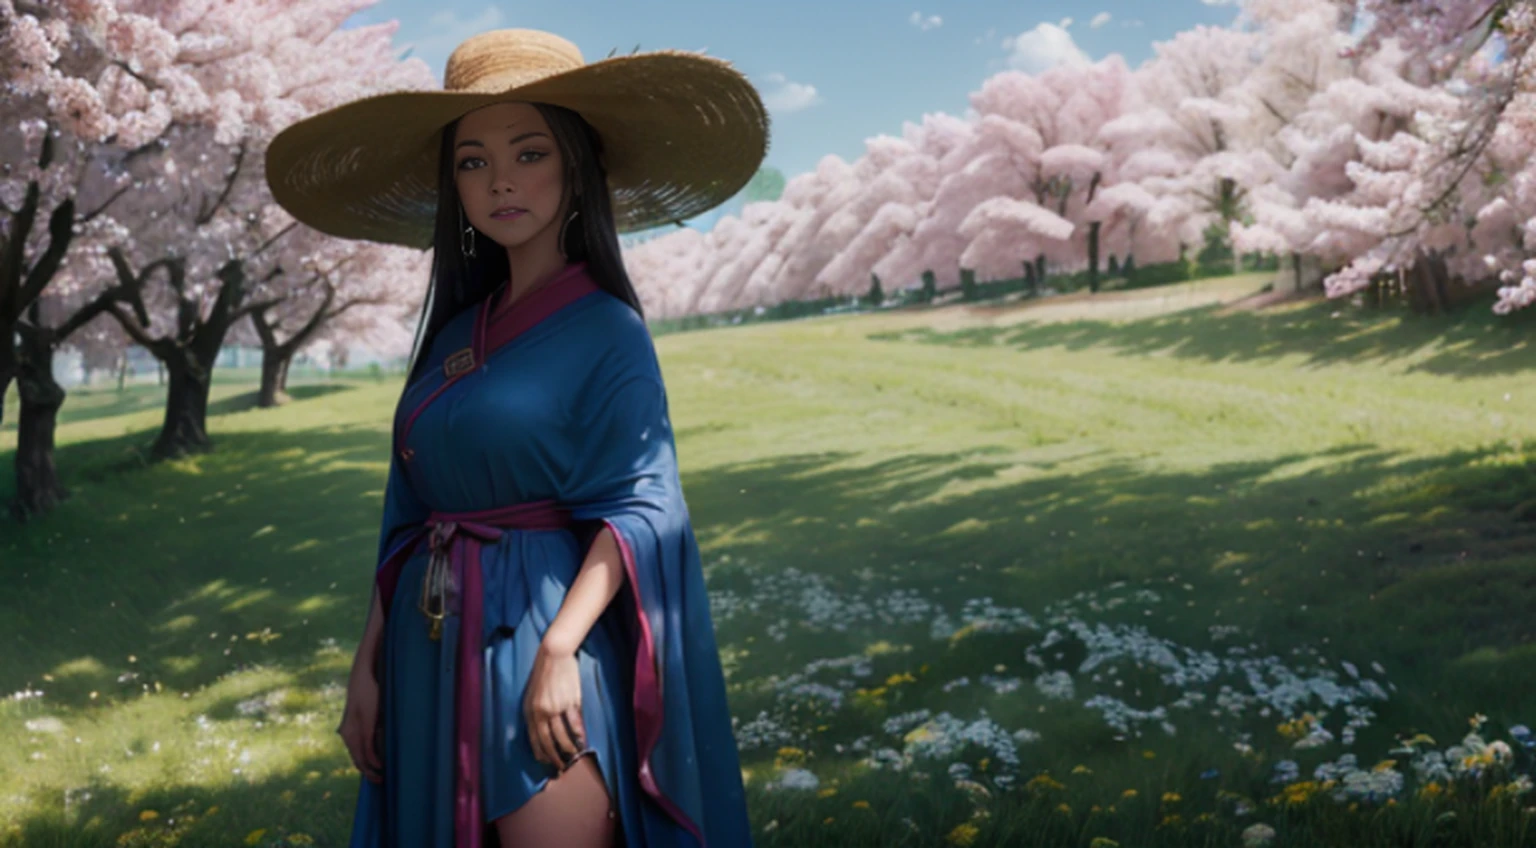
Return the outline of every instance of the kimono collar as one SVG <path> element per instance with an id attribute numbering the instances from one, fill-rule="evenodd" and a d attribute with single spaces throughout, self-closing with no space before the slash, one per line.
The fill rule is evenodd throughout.
<path id="1" fill-rule="evenodd" d="M 601 289 L 587 272 L 587 262 L 579 261 L 567 265 L 552 278 L 490 319 L 487 314 L 492 307 L 492 298 L 486 298 L 482 305 L 480 319 L 485 329 L 485 353 L 493 351 L 580 298 Z"/>

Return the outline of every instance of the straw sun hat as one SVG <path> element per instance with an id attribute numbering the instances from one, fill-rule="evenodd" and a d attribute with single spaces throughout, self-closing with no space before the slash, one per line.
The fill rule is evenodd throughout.
<path id="1" fill-rule="evenodd" d="M 437 205 L 440 133 L 447 124 L 480 107 L 503 101 L 542 102 L 566 107 L 580 114 L 601 135 L 617 230 L 631 232 L 693 217 L 731 198 L 751 179 L 767 153 L 769 121 L 759 94 L 745 78 L 724 61 L 683 51 L 660 51 L 613 57 L 586 64 L 574 43 L 537 30 L 505 29 L 478 34 L 461 43 L 447 60 L 444 90 L 395 92 L 360 99 L 297 122 L 273 138 L 266 155 L 267 180 L 276 201 L 301 222 L 333 236 L 428 248 L 431 244 Z"/>

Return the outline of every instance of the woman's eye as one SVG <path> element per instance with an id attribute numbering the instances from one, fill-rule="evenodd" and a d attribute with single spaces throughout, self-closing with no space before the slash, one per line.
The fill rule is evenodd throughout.
<path id="1" fill-rule="evenodd" d="M 458 170 L 468 170 L 473 169 L 469 167 L 470 163 L 478 163 L 483 161 L 477 157 L 467 157 L 458 164 Z"/>
<path id="2" fill-rule="evenodd" d="M 524 150 L 519 157 L 519 161 L 530 162 L 537 161 L 547 155 L 544 152 L 535 150 Z"/>

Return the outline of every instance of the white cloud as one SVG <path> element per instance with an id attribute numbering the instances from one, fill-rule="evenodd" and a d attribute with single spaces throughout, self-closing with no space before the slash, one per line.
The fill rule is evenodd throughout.
<path id="1" fill-rule="evenodd" d="M 1097 29 L 1108 23 L 1111 19 L 1111 13 L 1104 11 L 1095 15 L 1091 20 L 1089 24 L 1090 28 Z"/>
<path id="2" fill-rule="evenodd" d="M 456 47 L 472 35 L 501 27 L 503 23 L 503 13 L 497 5 L 488 5 L 471 18 L 462 18 L 457 11 L 450 9 L 439 10 L 428 18 L 426 26 L 417 38 L 402 41 L 399 47 L 412 49 L 412 55 L 425 61 L 440 77 L 448 57 Z M 402 29 L 400 34 L 406 36 L 410 34 L 408 30 Z"/>
<path id="3" fill-rule="evenodd" d="M 781 72 L 766 75 L 765 80 L 774 87 L 762 93 L 764 104 L 772 113 L 788 113 L 800 111 L 822 102 L 821 98 L 814 86 L 790 81 Z"/>
<path id="4" fill-rule="evenodd" d="M 1059 22 L 1058 26 L 1063 29 L 1069 29 L 1074 21 L 1074 19 L 1070 17 L 1066 17 Z"/>
<path id="5" fill-rule="evenodd" d="M 922 31 L 938 28 L 942 25 L 942 18 L 938 15 L 931 15 L 924 17 L 919 11 L 913 11 L 909 17 L 909 22 L 918 28 Z"/>
<path id="6" fill-rule="evenodd" d="M 1066 63 L 1089 63 L 1090 59 L 1075 43 L 1072 37 L 1065 29 L 1051 23 L 1041 23 L 1034 29 L 1004 40 L 1003 46 L 1010 51 L 1006 61 L 1010 67 L 1029 73 L 1038 73 L 1056 65 Z"/>

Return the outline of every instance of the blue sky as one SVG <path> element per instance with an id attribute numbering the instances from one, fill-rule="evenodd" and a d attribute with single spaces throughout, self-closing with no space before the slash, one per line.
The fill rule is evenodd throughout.
<path id="1" fill-rule="evenodd" d="M 865 0 L 778 0 L 772 3 L 717 0 L 565 0 L 534 3 L 475 0 L 383 0 L 353 17 L 356 24 L 400 20 L 396 43 L 426 61 L 440 79 L 449 52 L 468 35 L 494 28 L 523 27 L 552 31 L 574 42 L 588 62 L 604 58 L 610 50 L 705 49 L 745 73 L 763 94 L 772 116 L 772 138 L 767 163 L 790 176 L 813 169 L 821 157 L 832 153 L 850 161 L 862 155 L 864 139 L 881 134 L 899 134 L 903 124 L 932 111 L 965 115 L 969 96 L 989 75 L 1011 67 L 1034 72 L 1078 50 L 1092 61 L 1117 52 L 1134 68 L 1152 55 L 1152 44 L 1199 24 L 1229 26 L 1236 17 L 1236 6 L 1209 0 L 1169 0 L 1153 3 L 1122 0 L 1007 2 L 1000 0 L 936 0 L 918 6 Z M 707 229 L 715 215 L 692 222 Z"/>

